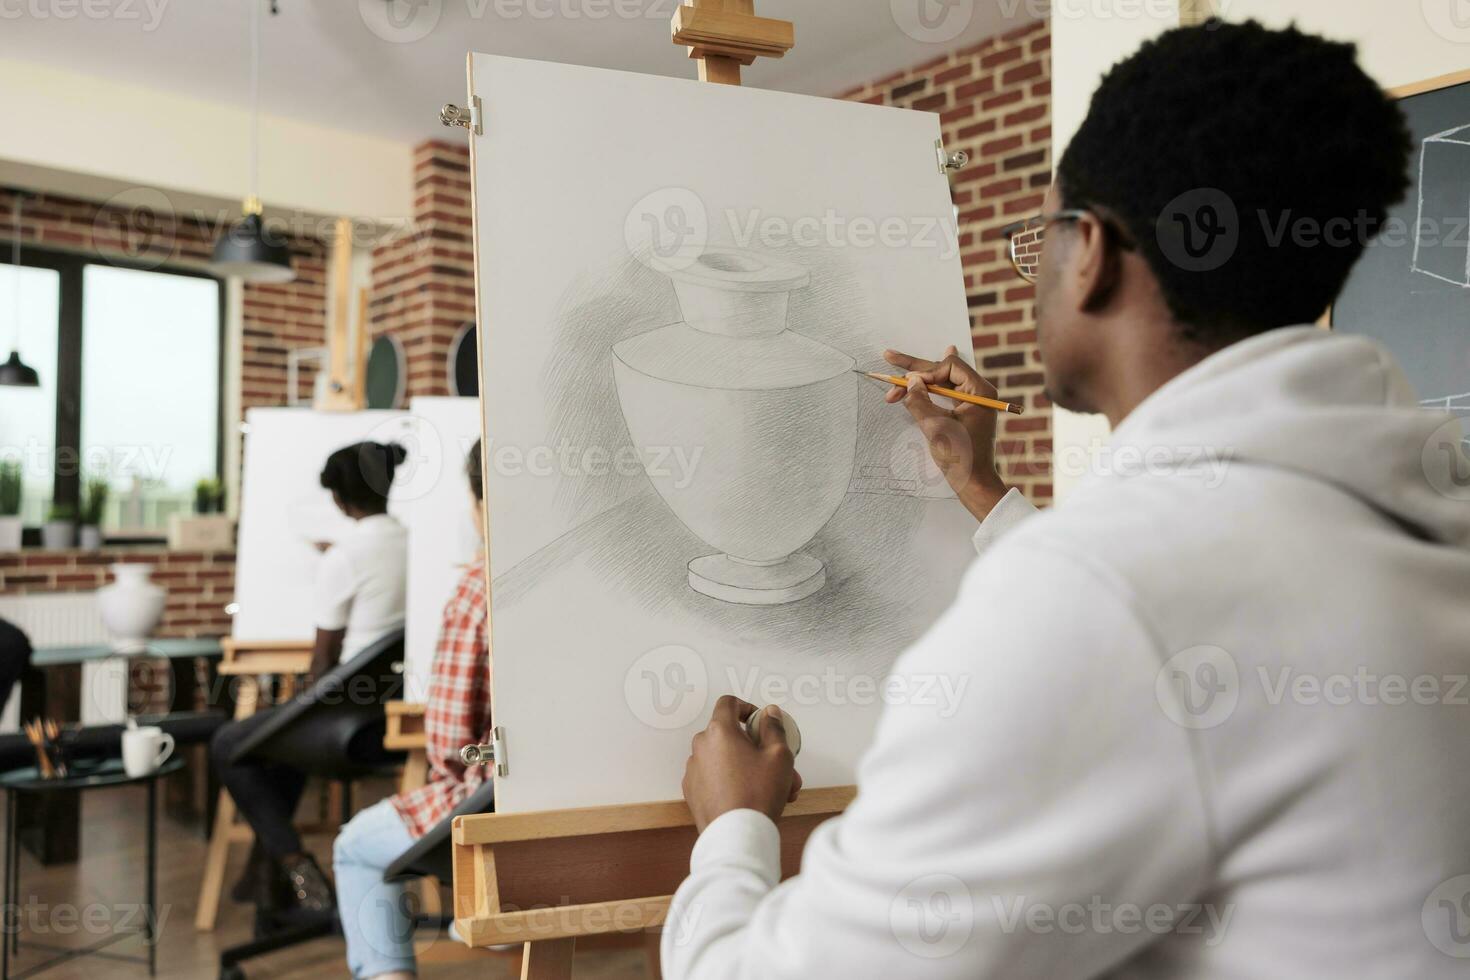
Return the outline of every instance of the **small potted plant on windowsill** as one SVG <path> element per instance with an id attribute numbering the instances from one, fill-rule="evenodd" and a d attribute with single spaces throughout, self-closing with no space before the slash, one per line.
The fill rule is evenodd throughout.
<path id="1" fill-rule="evenodd" d="M 86 482 L 79 534 L 79 547 L 86 550 L 99 550 L 102 545 L 102 537 L 101 528 L 109 492 L 109 484 L 105 479 L 95 478 Z"/>
<path id="2" fill-rule="evenodd" d="M 48 550 L 63 550 L 73 547 L 75 540 L 76 523 L 74 506 L 62 503 L 53 503 L 49 509 L 47 518 L 42 528 L 42 539 L 43 547 Z"/>
<path id="3" fill-rule="evenodd" d="M 175 513 L 169 516 L 168 544 L 171 549 L 194 551 L 226 551 L 234 548 L 234 522 L 225 514 L 223 485 L 218 479 L 206 478 L 196 482 L 194 498 L 194 514 Z"/>
<path id="4" fill-rule="evenodd" d="M 200 515 L 218 513 L 222 513 L 224 509 L 223 504 L 224 491 L 220 481 L 211 477 L 197 481 L 195 491 L 195 513 Z"/>
<path id="5" fill-rule="evenodd" d="M 18 551 L 21 547 L 22 533 L 22 519 L 19 514 L 22 501 L 22 471 L 18 460 L 0 461 L 0 552 Z"/>

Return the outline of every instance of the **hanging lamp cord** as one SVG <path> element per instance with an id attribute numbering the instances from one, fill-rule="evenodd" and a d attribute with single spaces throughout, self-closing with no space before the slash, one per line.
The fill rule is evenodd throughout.
<path id="1" fill-rule="evenodd" d="M 12 249 L 12 267 L 15 275 L 12 282 L 13 304 L 12 337 L 12 351 L 18 351 L 21 311 L 22 304 L 20 295 L 21 281 L 20 263 L 21 237 L 22 193 L 16 191 L 13 198 L 12 211 L 12 228 L 13 232 Z"/>
<path id="2" fill-rule="evenodd" d="M 252 7 L 250 40 L 251 54 L 250 84 L 251 94 L 251 147 L 249 185 L 251 200 L 258 202 L 259 182 L 259 95 L 260 55 L 260 12 L 263 0 L 254 0 Z"/>

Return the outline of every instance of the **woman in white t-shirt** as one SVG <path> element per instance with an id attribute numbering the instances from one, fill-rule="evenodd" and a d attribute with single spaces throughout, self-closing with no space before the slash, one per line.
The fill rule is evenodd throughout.
<path id="1" fill-rule="evenodd" d="M 321 486 L 331 492 L 337 507 L 354 522 L 351 532 L 326 550 L 315 577 L 313 608 L 316 630 L 311 676 L 320 677 L 344 657 L 350 658 L 383 636 L 405 625 L 407 530 L 387 512 L 387 494 L 396 468 L 407 456 L 402 445 L 364 442 L 337 450 L 328 457 L 320 477 Z"/>
<path id="2" fill-rule="evenodd" d="M 396 470 L 407 454 L 401 445 L 364 442 L 342 448 L 330 454 L 319 478 L 343 513 L 354 522 L 351 531 L 324 552 L 314 583 L 315 640 L 311 669 L 313 679 L 322 676 L 345 657 L 349 659 L 404 624 L 407 538 L 406 529 L 387 513 L 387 498 Z M 279 919 L 298 913 L 320 914 L 333 908 L 333 888 L 313 857 L 305 851 L 292 819 L 305 785 L 305 775 L 289 766 L 229 762 L 240 742 L 271 715 L 269 709 L 221 727 L 210 742 L 215 769 L 254 833 L 255 843 L 245 875 L 232 891 L 232 898 L 255 901 L 258 911 Z"/>

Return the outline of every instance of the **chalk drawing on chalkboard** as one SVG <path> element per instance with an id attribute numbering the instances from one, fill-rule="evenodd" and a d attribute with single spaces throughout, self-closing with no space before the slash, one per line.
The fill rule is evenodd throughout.
<path id="1" fill-rule="evenodd" d="M 1448 411 L 1470 427 L 1470 392 L 1422 400 L 1420 405 L 1427 409 L 1435 409 Z M 1463 441 L 1467 451 L 1470 451 L 1470 431 L 1468 431 Z"/>
<path id="2" fill-rule="evenodd" d="M 1418 217 L 1412 267 L 1415 272 L 1470 289 L 1470 124 L 1446 130 L 1427 137 L 1421 143 L 1418 189 Z"/>

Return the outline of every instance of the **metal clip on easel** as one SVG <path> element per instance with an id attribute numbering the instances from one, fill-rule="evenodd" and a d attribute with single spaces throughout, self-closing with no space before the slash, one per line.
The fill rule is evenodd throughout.
<path id="1" fill-rule="evenodd" d="M 468 767 L 494 764 L 496 776 L 504 776 L 508 774 L 503 728 L 497 727 L 492 730 L 492 739 L 490 743 L 471 744 L 463 746 L 460 751 L 460 758 L 463 764 Z"/>

